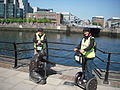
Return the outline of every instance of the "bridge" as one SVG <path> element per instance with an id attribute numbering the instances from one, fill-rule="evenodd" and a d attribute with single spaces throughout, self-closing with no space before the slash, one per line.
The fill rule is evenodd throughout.
<path id="1" fill-rule="evenodd" d="M 73 32 L 82 32 L 84 28 L 90 28 L 91 32 L 93 36 L 98 36 L 100 32 L 100 30 L 103 28 L 101 26 L 91 25 L 81 25 L 75 24 L 71 26 L 70 27 L 70 31 Z"/>

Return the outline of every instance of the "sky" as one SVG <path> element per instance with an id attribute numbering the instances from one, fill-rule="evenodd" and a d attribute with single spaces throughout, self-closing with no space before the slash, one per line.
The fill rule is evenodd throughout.
<path id="1" fill-rule="evenodd" d="M 87 19 L 91 20 L 93 16 L 104 16 L 105 19 L 108 19 L 112 17 L 120 17 L 120 0 L 28 0 L 28 1 L 32 7 L 38 7 L 44 9 L 53 9 L 54 12 L 69 12 L 74 15 L 81 19 L 81 20 L 85 20 Z"/>

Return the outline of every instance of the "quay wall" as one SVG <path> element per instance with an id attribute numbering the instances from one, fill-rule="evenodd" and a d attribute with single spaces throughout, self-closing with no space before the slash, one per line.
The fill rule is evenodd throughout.
<path id="1" fill-rule="evenodd" d="M 103 28 L 103 30 L 102 28 L 100 32 L 107 33 L 116 33 L 120 34 L 120 28 Z"/>
<path id="2" fill-rule="evenodd" d="M 73 26 L 71 27 L 63 25 L 59 25 L 49 24 L 43 25 L 45 24 L 38 24 L 40 25 L 36 24 L 20 24 L 14 23 L 16 24 L 0 24 L 0 30 L 9 30 L 24 31 L 34 31 L 37 29 L 35 28 L 41 27 L 45 29 L 46 31 L 55 32 L 72 32 L 79 33 L 77 32 L 81 33 L 83 30 L 83 28 L 81 27 L 77 27 Z M 116 33 L 120 34 L 120 28 L 111 28 L 113 29 L 109 28 L 104 28 L 99 31 L 102 33 Z"/>

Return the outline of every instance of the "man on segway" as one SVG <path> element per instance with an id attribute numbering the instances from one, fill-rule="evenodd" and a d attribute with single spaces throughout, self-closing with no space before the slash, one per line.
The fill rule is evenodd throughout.
<path id="1" fill-rule="evenodd" d="M 37 55 L 40 50 L 43 55 L 46 48 L 46 46 L 47 40 L 46 35 L 43 30 L 43 28 L 38 28 L 35 35 L 33 39 L 34 45 L 34 56 L 36 53 Z"/>
<path id="2" fill-rule="evenodd" d="M 38 28 L 34 38 L 33 40 L 34 42 L 34 55 L 30 63 L 29 68 L 29 72 L 30 80 L 34 81 L 35 83 L 44 84 L 46 83 L 46 64 L 47 58 L 44 58 L 48 56 L 46 56 L 47 52 L 46 45 L 47 47 L 47 41 L 46 34 L 44 33 L 42 28 Z"/>
<path id="3" fill-rule="evenodd" d="M 83 37 L 79 45 L 75 48 L 74 47 L 74 51 L 81 54 L 82 58 L 82 72 L 81 76 L 79 72 L 78 74 L 79 74 L 77 77 L 77 79 L 79 79 L 79 83 L 80 85 L 85 84 L 86 86 L 85 82 L 86 83 L 91 79 L 95 77 L 92 73 L 92 71 L 94 68 L 93 60 L 95 57 L 95 48 L 96 44 L 94 38 L 93 36 L 92 38 L 91 32 L 89 28 L 84 28 L 83 31 Z M 78 77 L 80 76 L 80 80 Z M 78 82 L 74 82 L 77 83 L 78 85 Z"/>

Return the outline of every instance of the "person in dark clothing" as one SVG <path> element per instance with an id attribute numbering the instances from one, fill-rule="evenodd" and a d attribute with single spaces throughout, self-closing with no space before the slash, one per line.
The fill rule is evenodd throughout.
<path id="1" fill-rule="evenodd" d="M 83 59 L 82 66 L 82 71 L 85 71 L 85 75 L 84 80 L 85 82 L 92 78 L 93 77 L 92 70 L 94 69 L 93 60 L 95 57 L 95 42 L 94 37 L 92 37 L 91 33 L 89 29 L 90 28 L 85 28 L 83 31 L 83 35 L 84 35 L 81 41 L 80 40 L 80 44 L 75 48 L 74 49 L 75 52 L 78 51 L 82 54 Z"/>

